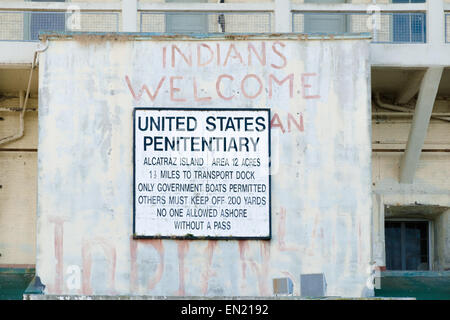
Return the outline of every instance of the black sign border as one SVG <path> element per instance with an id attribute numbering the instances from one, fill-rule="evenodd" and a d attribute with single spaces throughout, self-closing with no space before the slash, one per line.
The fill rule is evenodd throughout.
<path id="1" fill-rule="evenodd" d="M 272 231 L 271 180 L 271 129 L 270 125 L 271 119 L 271 108 L 201 108 L 195 107 L 191 108 L 187 107 L 134 107 L 133 110 L 133 183 L 133 225 L 132 236 L 134 240 L 145 239 L 163 239 L 186 240 L 271 240 L 272 236 Z M 136 140 L 135 142 L 136 134 L 136 110 L 149 110 L 153 111 L 158 110 L 164 110 L 203 111 L 267 111 L 268 113 L 268 155 L 269 159 L 268 164 L 269 168 L 269 198 L 268 202 L 269 208 L 269 235 L 258 237 L 252 236 L 246 237 L 232 236 L 228 237 L 220 236 L 164 236 L 152 235 L 154 236 L 136 235 L 135 229 L 136 217 Z"/>

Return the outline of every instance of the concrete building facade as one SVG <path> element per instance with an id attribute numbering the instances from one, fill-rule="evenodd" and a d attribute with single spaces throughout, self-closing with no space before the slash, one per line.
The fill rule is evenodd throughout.
<path id="1" fill-rule="evenodd" d="M 287 278 L 294 285 L 289 294 L 302 296 L 301 274 L 323 273 L 328 283 L 326 295 L 353 297 L 376 295 L 449 298 L 450 244 L 449 240 L 450 192 L 450 117 L 450 40 L 449 35 L 450 1 L 437 0 L 419 1 L 242 1 L 176 3 L 149 1 L 123 0 L 78 2 L 0 1 L 0 157 L 1 161 L 0 218 L 0 264 L 5 291 L 21 295 L 32 279 L 30 288 L 41 288 L 39 282 L 46 286 L 43 292 L 50 295 L 67 294 L 83 295 L 98 294 L 179 295 L 270 296 L 276 294 L 274 279 Z M 64 176 L 49 178 L 61 155 L 51 146 L 62 132 L 62 127 L 45 136 L 51 126 L 43 104 L 57 95 L 42 96 L 50 79 L 40 66 L 49 64 L 47 56 L 57 57 L 56 47 L 76 46 L 77 40 L 49 39 L 52 48 L 47 49 L 47 43 L 36 38 L 39 31 L 78 32 L 176 33 L 189 31 L 199 33 L 261 33 L 270 34 L 293 33 L 298 41 L 331 43 L 366 42 L 370 77 L 367 81 L 371 110 L 371 124 L 363 122 L 371 136 L 371 158 L 364 163 L 372 167 L 366 186 L 370 191 L 370 201 L 353 189 L 355 201 L 367 201 L 370 214 L 344 216 L 336 210 L 330 209 L 341 221 L 331 220 L 310 210 L 303 221 L 296 213 L 297 207 L 289 209 L 289 202 L 273 202 L 272 207 L 272 237 L 270 241 L 258 240 L 201 241 L 195 240 L 135 240 L 129 237 L 113 250 L 103 239 L 108 235 L 85 241 L 73 242 L 77 228 L 68 227 L 63 206 L 44 202 L 62 200 L 54 181 L 60 180 L 65 184 Z M 331 264 L 320 259 L 300 266 L 295 263 L 314 256 L 314 248 L 333 251 L 326 240 L 330 229 L 346 226 L 368 241 L 348 240 L 358 253 L 345 259 L 362 259 L 361 263 L 342 261 L 342 272 L 361 275 L 357 285 L 340 283 L 332 274 L 338 270 L 338 259 Z M 226 272 L 234 272 L 221 264 L 228 258 L 238 264 L 236 271 L 244 281 L 226 284 Z M 339 40 L 339 34 L 368 32 L 371 40 Z M 292 236 L 302 224 L 314 235 L 309 243 Z M 332 120 L 344 115 L 322 116 L 323 125 L 332 127 L 340 122 Z M 344 51 L 350 69 L 358 51 Z M 202 285 L 194 282 L 195 265 L 201 266 Z M 40 203 L 58 211 L 51 219 Z M 87 40 L 88 52 L 95 52 L 95 39 Z M 350 89 L 359 74 L 352 71 L 352 77 L 346 80 Z M 375 284 L 375 290 L 368 284 L 376 274 L 382 281 Z M 69 65 L 60 68 L 74 75 L 78 69 Z M 287 258 L 292 260 L 289 269 L 278 268 Z M 355 132 L 347 131 L 347 138 L 353 141 Z M 318 206 L 324 208 L 327 199 L 320 199 Z M 167 284 L 170 292 L 161 289 L 158 285 Z M 65 49 L 60 49 L 60 55 L 71 56 Z M 317 189 L 311 188 L 311 196 L 318 195 Z M 284 140 L 287 133 L 278 128 Z M 263 101 L 253 106 L 267 106 Z M 345 159 L 345 145 L 340 146 Z M 354 121 L 365 121 L 361 115 Z M 337 233 L 338 240 L 345 240 Z"/>

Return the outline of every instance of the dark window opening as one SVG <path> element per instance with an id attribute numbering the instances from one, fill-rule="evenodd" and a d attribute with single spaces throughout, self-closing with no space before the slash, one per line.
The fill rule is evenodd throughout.
<path id="1" fill-rule="evenodd" d="M 385 221 L 385 228 L 386 260 L 386 270 L 429 270 L 429 234 L 428 230 L 429 222 L 425 221 Z"/>

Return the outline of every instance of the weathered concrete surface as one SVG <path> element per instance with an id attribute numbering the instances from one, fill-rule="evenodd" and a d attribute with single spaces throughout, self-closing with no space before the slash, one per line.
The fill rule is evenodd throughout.
<path id="1" fill-rule="evenodd" d="M 384 226 L 385 218 L 399 218 L 403 219 L 414 218 L 426 219 L 432 222 L 432 232 L 431 241 L 432 253 L 431 258 L 432 270 L 439 271 L 449 270 L 450 265 L 448 255 L 450 244 L 449 238 L 450 230 L 448 222 L 450 203 L 450 182 L 447 177 L 450 172 L 450 155 L 445 152 L 422 153 L 416 175 L 416 179 L 413 184 L 402 184 L 398 182 L 399 170 L 402 156 L 401 152 L 382 153 L 378 152 L 373 154 L 373 204 L 374 208 L 373 219 L 373 259 L 379 267 L 386 266 L 385 255 Z M 435 132 L 436 123 L 429 132 L 428 137 L 438 141 L 439 145 L 445 145 L 447 135 L 440 132 Z"/>
<path id="2" fill-rule="evenodd" d="M 173 41 L 168 38 L 123 38 L 118 41 L 94 36 L 75 39 L 68 38 L 50 39 L 49 48 L 40 57 L 37 240 L 37 273 L 45 287 L 45 294 L 96 295 L 206 296 L 271 296 L 272 278 L 290 277 L 294 283 L 294 295 L 299 295 L 299 278 L 301 273 L 325 273 L 328 296 L 359 297 L 374 293 L 366 284 L 370 275 L 371 239 L 370 73 L 368 39 L 319 40 L 303 41 L 279 37 L 239 40 L 198 38 Z M 134 106 L 195 107 L 270 107 L 272 111 L 272 237 L 270 241 L 132 240 L 133 203 L 132 112 Z M 197 50 L 204 50 L 198 59 Z"/>

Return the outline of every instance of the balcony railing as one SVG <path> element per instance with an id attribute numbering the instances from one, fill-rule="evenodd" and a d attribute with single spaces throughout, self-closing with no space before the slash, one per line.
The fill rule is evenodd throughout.
<path id="1" fill-rule="evenodd" d="M 426 30 L 428 6 L 424 3 L 412 3 L 376 4 L 377 12 L 369 12 L 370 4 L 358 4 L 348 3 L 328 5 L 327 4 L 299 3 L 280 0 L 271 2 L 255 3 L 158 3 L 138 2 L 137 7 L 131 10 L 120 2 L 104 2 L 56 3 L 52 4 L 40 2 L 0 2 L 0 40 L 36 41 L 39 32 L 54 31 L 116 32 L 121 31 L 156 32 L 237 33 L 260 33 L 283 32 L 314 33 L 372 32 L 374 43 L 425 43 L 429 40 L 426 33 L 433 34 L 431 30 Z M 450 42 L 450 13 L 445 15 L 445 34 L 446 42 Z M 444 5 L 444 10 L 450 10 L 450 3 Z M 79 8 L 77 12 L 69 12 L 69 8 Z"/>
<path id="2" fill-rule="evenodd" d="M 272 16 L 271 12 L 201 12 L 149 12 L 141 11 L 139 15 L 139 32 L 161 32 L 180 33 L 184 32 L 205 33 L 269 33 L 273 31 Z"/>
<path id="3" fill-rule="evenodd" d="M 372 33 L 372 42 L 379 43 L 426 43 L 426 17 L 425 13 L 415 12 L 384 12 L 376 14 L 370 14 L 363 12 L 353 12 L 349 13 L 335 12 L 294 12 L 292 16 L 292 22 L 293 32 L 306 33 L 332 33 L 330 34 L 368 32 Z"/>

